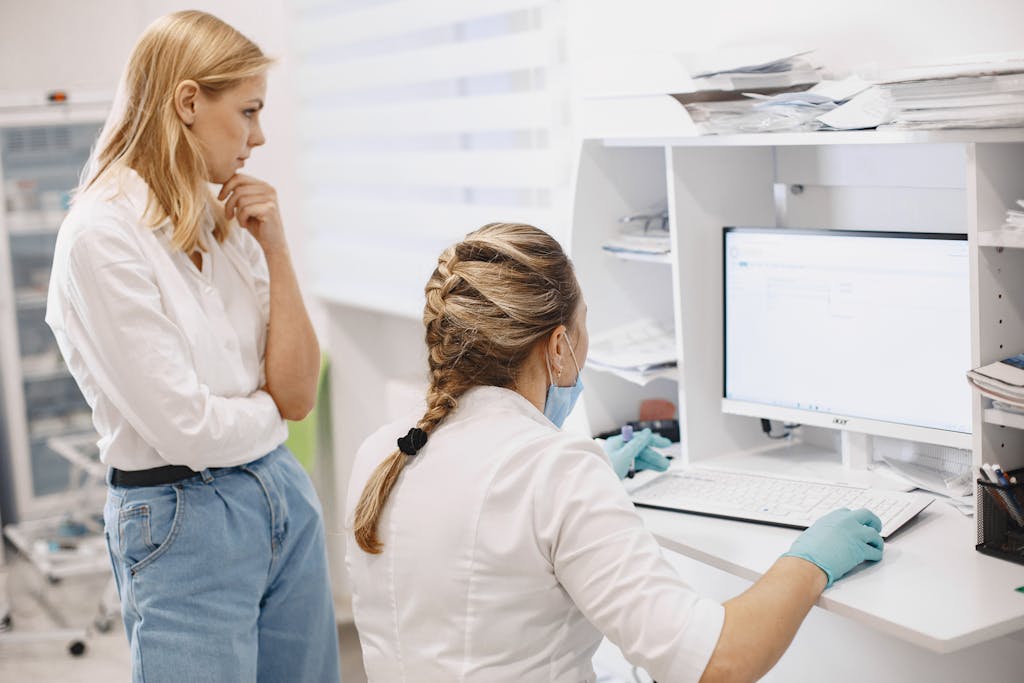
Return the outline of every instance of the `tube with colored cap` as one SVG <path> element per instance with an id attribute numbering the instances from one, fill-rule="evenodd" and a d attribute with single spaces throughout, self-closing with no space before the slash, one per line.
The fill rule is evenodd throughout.
<path id="1" fill-rule="evenodd" d="M 633 437 L 633 427 L 629 424 L 622 426 L 621 433 L 623 444 L 628 443 Z M 628 478 L 632 478 L 636 475 L 635 462 L 635 455 L 631 460 L 631 465 L 626 475 Z"/>

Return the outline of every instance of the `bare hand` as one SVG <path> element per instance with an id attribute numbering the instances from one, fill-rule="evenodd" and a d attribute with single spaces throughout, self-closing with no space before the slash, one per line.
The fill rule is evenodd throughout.
<path id="1" fill-rule="evenodd" d="M 286 245 L 282 221 L 280 215 L 276 191 L 270 184 L 248 175 L 235 174 L 223 185 L 217 200 L 226 201 L 224 207 L 227 219 L 237 218 L 238 224 L 249 231 L 265 250 Z"/>

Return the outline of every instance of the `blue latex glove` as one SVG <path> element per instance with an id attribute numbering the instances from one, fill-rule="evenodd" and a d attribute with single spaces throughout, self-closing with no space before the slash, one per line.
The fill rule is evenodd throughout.
<path id="1" fill-rule="evenodd" d="M 842 507 L 823 516 L 801 534 L 783 556 L 797 557 L 810 561 L 824 571 L 828 579 L 826 588 L 864 561 L 877 561 L 882 558 L 884 542 L 880 535 L 881 522 L 875 514 L 864 508 L 852 511 Z"/>
<path id="2" fill-rule="evenodd" d="M 605 440 L 603 447 L 611 462 L 616 473 L 620 479 L 625 478 L 635 460 L 635 471 L 647 469 L 663 471 L 669 467 L 669 459 L 653 450 L 651 446 L 662 448 L 669 446 L 672 442 L 666 438 L 654 433 L 648 428 L 634 433 L 630 441 L 624 443 L 622 435 L 616 435 Z"/>

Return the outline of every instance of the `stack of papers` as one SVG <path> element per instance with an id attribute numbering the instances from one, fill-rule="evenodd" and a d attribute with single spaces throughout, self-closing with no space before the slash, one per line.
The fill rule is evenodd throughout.
<path id="1" fill-rule="evenodd" d="M 658 260 L 671 251 L 670 233 L 668 227 L 669 218 L 667 208 L 647 213 L 634 214 L 622 217 L 618 220 L 625 226 L 616 236 L 602 244 L 602 248 L 607 252 L 626 258 L 640 257 L 644 260 Z"/>
<path id="2" fill-rule="evenodd" d="M 1013 412 L 1024 411 L 1024 354 L 1020 354 L 968 371 L 967 376 L 968 380 L 972 386 L 985 396 L 999 403 L 1002 408 Z"/>
<path id="3" fill-rule="evenodd" d="M 775 90 L 802 85 L 811 85 L 821 80 L 819 70 L 804 57 L 811 51 L 798 51 L 776 46 L 751 46 L 698 54 L 679 55 L 694 79 L 698 90 L 740 91 L 747 90 Z"/>
<path id="4" fill-rule="evenodd" d="M 985 128 L 1024 126 L 1024 53 L 982 59 L 967 59 L 959 63 L 937 65 L 905 69 L 888 74 L 881 87 L 891 101 L 893 127 L 908 129 Z"/>
<path id="5" fill-rule="evenodd" d="M 787 115 L 800 123 L 792 130 L 817 130 L 826 129 L 843 130 L 873 127 L 879 122 L 864 116 L 864 105 L 868 102 L 872 84 L 856 76 L 840 80 L 824 80 L 806 91 L 784 93 L 768 98 L 751 94 L 747 95 L 761 100 L 754 109 L 773 112 L 777 116 Z M 859 113 L 856 117 L 849 116 L 855 110 Z"/>
<path id="6" fill-rule="evenodd" d="M 1024 229 L 1024 211 L 1020 210 L 1024 208 L 1024 200 L 1017 200 L 1016 205 L 1021 208 L 1017 209 L 1012 208 L 1007 211 L 1007 216 L 1005 224 L 1003 226 L 1004 229 L 1017 230 Z"/>
<path id="7" fill-rule="evenodd" d="M 867 101 L 860 97 L 873 84 L 856 77 L 851 77 L 843 80 L 823 80 L 807 90 L 789 91 L 770 95 L 753 92 L 743 92 L 746 100 L 699 103 L 688 104 L 687 108 L 702 134 L 725 134 L 794 131 L 811 131 L 825 129 L 844 129 L 873 127 L 889 118 L 866 120 L 864 115 L 851 116 L 852 108 L 843 109 L 853 100 L 858 101 L 857 110 L 863 112 L 861 105 Z M 837 109 L 846 111 L 842 116 L 829 118 Z"/>
<path id="8" fill-rule="evenodd" d="M 884 90 L 876 86 L 871 86 L 860 92 L 837 108 L 818 117 L 818 121 L 824 130 L 853 130 L 872 129 L 888 123 L 892 120 L 892 109 L 891 98 Z"/>
<path id="9" fill-rule="evenodd" d="M 804 98 L 793 97 L 793 91 L 803 91 L 822 80 L 819 69 L 805 58 L 809 51 L 799 51 L 777 46 L 751 46 L 697 54 L 678 54 L 693 79 L 695 90 L 687 93 L 673 93 L 673 97 L 686 107 L 700 134 L 730 134 L 801 130 L 822 111 L 813 111 L 821 102 L 817 93 Z M 786 98 L 759 103 L 743 96 L 773 95 L 786 92 Z"/>
<path id="10" fill-rule="evenodd" d="M 671 250 L 671 245 L 669 233 L 659 230 L 648 232 L 641 231 L 631 232 L 624 232 L 602 244 L 602 249 L 608 252 L 619 254 L 649 255 L 654 256 L 668 254 Z"/>
<path id="11" fill-rule="evenodd" d="M 671 326 L 648 319 L 638 319 L 591 337 L 587 365 L 593 369 L 609 372 L 640 385 L 644 385 L 659 377 L 675 378 L 677 374 L 677 358 L 674 331 Z"/>
<path id="12" fill-rule="evenodd" d="M 933 493 L 946 496 L 960 503 L 970 505 L 974 487 L 974 481 L 969 460 L 961 465 L 954 467 L 935 458 L 934 462 L 927 459 L 920 461 L 887 455 L 882 455 L 879 461 L 916 487 Z"/>

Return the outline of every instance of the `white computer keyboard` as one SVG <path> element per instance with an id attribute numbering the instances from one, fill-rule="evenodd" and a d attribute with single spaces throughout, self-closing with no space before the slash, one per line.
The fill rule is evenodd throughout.
<path id="1" fill-rule="evenodd" d="M 838 508 L 868 508 L 882 520 L 882 538 L 887 537 L 929 505 L 933 499 L 925 495 L 769 476 L 699 468 L 672 469 L 631 493 L 634 504 L 641 506 L 715 516 L 796 528 L 806 528 L 823 515 Z"/>

